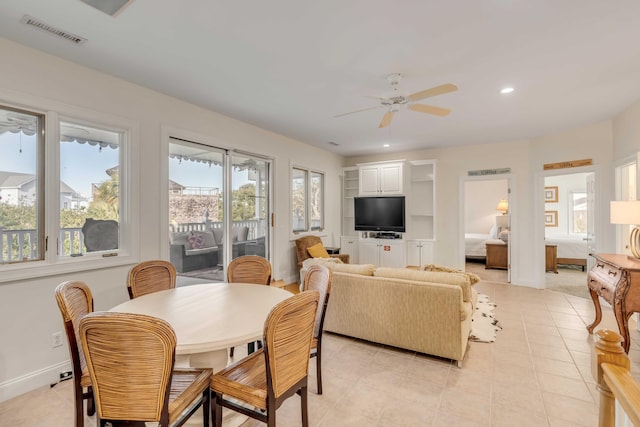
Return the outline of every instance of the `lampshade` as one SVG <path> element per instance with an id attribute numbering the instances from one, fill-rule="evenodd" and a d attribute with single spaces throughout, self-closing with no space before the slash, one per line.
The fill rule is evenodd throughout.
<path id="1" fill-rule="evenodd" d="M 505 199 L 501 199 L 498 204 L 496 208 L 496 210 L 501 211 L 503 214 L 504 215 L 507 213 L 508 209 L 508 201 Z"/>
<path id="2" fill-rule="evenodd" d="M 634 201 L 611 201 L 610 206 L 610 221 L 612 224 L 635 225 L 630 234 L 630 250 L 635 258 L 640 258 L 640 230 L 637 226 L 640 222 L 640 201 Z"/>
<path id="3" fill-rule="evenodd" d="M 610 222 L 613 224 L 619 224 L 636 225 L 640 224 L 640 201 L 633 200 L 635 201 L 610 201 Z"/>

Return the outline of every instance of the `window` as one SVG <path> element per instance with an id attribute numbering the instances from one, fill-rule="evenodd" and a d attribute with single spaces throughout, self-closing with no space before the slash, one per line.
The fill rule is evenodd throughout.
<path id="1" fill-rule="evenodd" d="M 41 276 L 54 273 L 126 263 L 137 245 L 133 236 L 135 226 L 128 221 L 122 221 L 133 217 L 129 200 L 124 196 L 130 194 L 127 170 L 122 167 L 132 162 L 127 143 L 130 134 L 135 131 L 133 124 L 98 124 L 103 117 L 95 117 L 90 121 L 68 118 L 60 119 L 56 111 L 40 112 L 0 104 L 0 225 L 0 281 Z M 114 255 L 122 255 L 121 260 L 115 260 Z"/>
<path id="2" fill-rule="evenodd" d="M 571 192 L 570 207 L 571 211 L 569 216 L 570 220 L 570 232 L 573 234 L 583 234 L 587 233 L 587 196 L 586 192 Z"/>
<path id="3" fill-rule="evenodd" d="M 23 111 L 0 105 L 0 187 L 0 265 L 6 264 L 44 259 L 44 229 L 43 225 L 44 185 L 44 170 L 43 166 L 44 146 L 44 115 L 33 112 Z"/>
<path id="4" fill-rule="evenodd" d="M 324 229 L 324 173 L 313 171 L 299 167 L 292 167 L 291 203 L 292 211 L 292 232 L 297 233 L 311 231 L 320 231 Z"/>

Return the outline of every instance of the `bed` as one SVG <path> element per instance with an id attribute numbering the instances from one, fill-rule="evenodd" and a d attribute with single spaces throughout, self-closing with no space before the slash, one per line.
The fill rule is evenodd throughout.
<path id="1" fill-rule="evenodd" d="M 469 259 L 481 259 L 486 257 L 486 248 L 485 244 L 487 240 L 489 240 L 490 236 L 489 234 L 469 233 L 465 233 L 465 257 Z"/>
<path id="2" fill-rule="evenodd" d="M 554 235 L 545 237 L 545 245 L 557 245 L 557 265 L 574 265 L 582 267 L 583 272 L 587 264 L 588 250 L 587 240 L 583 236 L 577 235 Z"/>

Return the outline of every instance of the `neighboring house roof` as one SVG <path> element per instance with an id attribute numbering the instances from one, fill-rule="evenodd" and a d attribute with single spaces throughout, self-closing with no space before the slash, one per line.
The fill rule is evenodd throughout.
<path id="1" fill-rule="evenodd" d="M 29 174 L 14 172 L 0 171 L 0 188 L 20 188 L 27 184 L 36 179 L 36 176 L 33 174 Z M 60 183 L 60 193 L 68 193 L 72 194 L 76 197 L 83 198 L 80 194 L 71 187 L 64 182 L 62 180 Z"/>
<path id="2" fill-rule="evenodd" d="M 0 188 L 19 188 L 34 180 L 36 175 L 13 172 L 0 171 Z"/>

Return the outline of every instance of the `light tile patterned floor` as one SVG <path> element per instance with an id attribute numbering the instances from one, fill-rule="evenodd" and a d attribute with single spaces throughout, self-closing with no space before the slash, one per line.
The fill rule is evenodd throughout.
<path id="1" fill-rule="evenodd" d="M 314 360 L 310 365 L 309 409 L 311 426 L 326 427 L 355 426 L 563 426 L 596 426 L 598 396 L 590 371 L 591 338 L 584 327 L 593 320 L 594 310 L 590 300 L 549 291 L 483 281 L 476 285 L 478 290 L 488 295 L 498 306 L 496 313 L 503 327 L 496 342 L 491 344 L 472 342 L 461 370 L 447 360 L 367 343 L 331 334 L 326 334 L 324 352 L 324 395 L 315 395 Z M 0 426 L 73 426 L 72 384 L 68 381 L 53 388 L 44 387 L 0 404 Z M 278 427 L 300 426 L 299 398 L 294 395 L 278 411 Z M 631 358 L 634 377 L 640 378 L 640 335 L 633 320 Z M 617 329 L 611 310 L 604 307 L 604 318 L 599 328 Z M 243 427 L 263 426 L 250 419 Z M 87 418 L 86 426 L 95 425 L 95 418 Z M 242 351 L 238 346 L 238 357 Z"/>

